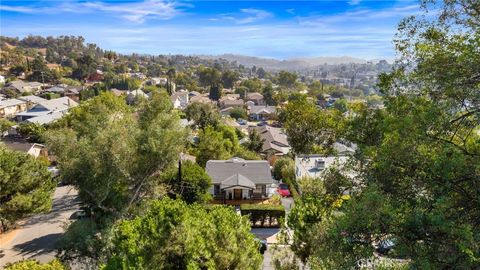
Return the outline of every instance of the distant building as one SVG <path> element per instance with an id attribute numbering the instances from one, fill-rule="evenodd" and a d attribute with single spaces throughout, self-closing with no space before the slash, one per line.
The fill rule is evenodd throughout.
<path id="1" fill-rule="evenodd" d="M 18 80 L 11 82 L 4 87 L 4 92 L 9 90 L 15 92 L 19 94 L 30 93 L 35 94 L 42 89 L 42 83 L 36 82 L 27 82 L 19 80 Z"/>
<path id="2" fill-rule="evenodd" d="M 20 122 L 25 121 L 42 125 L 51 123 L 56 120 L 59 119 L 68 112 L 69 109 L 73 107 L 78 106 L 78 103 L 67 97 L 63 97 L 55 99 L 42 101 L 31 107 L 28 111 L 17 114 L 17 120 Z"/>
<path id="3" fill-rule="evenodd" d="M 173 105 L 175 109 L 180 109 L 182 110 L 186 108 L 189 102 L 189 92 L 186 90 L 179 90 L 181 91 L 174 92 L 171 96 L 171 100 Z"/>
<path id="4" fill-rule="evenodd" d="M 255 105 L 265 105 L 265 103 L 264 96 L 262 94 L 255 92 L 253 93 L 247 93 L 247 101 L 251 101 L 254 102 Z"/>
<path id="5" fill-rule="evenodd" d="M 276 107 L 274 106 L 261 105 L 257 106 L 255 105 L 253 106 L 249 106 L 248 109 L 248 114 L 250 119 L 258 121 L 269 120 L 274 118 L 276 114 Z"/>
<path id="6" fill-rule="evenodd" d="M 327 156 L 318 154 L 302 155 L 297 155 L 295 158 L 295 176 L 297 180 L 304 178 L 317 178 L 321 176 L 326 170 L 332 166 L 337 165 L 341 166 L 346 163 L 351 155 L 355 152 L 354 147 L 350 147 L 344 144 L 339 143 L 335 143 L 333 147 L 337 154 Z"/>
<path id="7" fill-rule="evenodd" d="M 25 111 L 27 108 L 27 102 L 19 99 L 8 99 L 4 100 L 0 100 L 0 117 L 2 118 L 6 118 L 13 117 L 19 113 Z"/>
<path id="8" fill-rule="evenodd" d="M 144 91 L 137 89 L 139 90 L 135 90 L 128 92 L 127 93 L 126 100 L 127 104 L 133 105 L 131 104 L 133 104 L 140 99 L 149 99 L 149 96 L 143 92 Z"/>
<path id="9" fill-rule="evenodd" d="M 260 127 L 251 127 L 249 131 L 256 130 L 264 141 L 261 152 L 262 154 L 267 155 L 283 156 L 289 153 L 291 149 L 287 139 L 287 135 L 283 132 L 281 128 L 278 128 L 264 125 Z"/>

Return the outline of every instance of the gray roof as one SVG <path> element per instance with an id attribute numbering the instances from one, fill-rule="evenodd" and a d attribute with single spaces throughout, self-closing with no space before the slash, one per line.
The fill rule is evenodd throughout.
<path id="1" fill-rule="evenodd" d="M 263 126 L 259 127 L 253 127 L 250 129 L 256 129 L 259 134 L 264 141 L 262 148 L 262 153 L 272 149 L 278 152 L 285 153 L 290 146 L 287 139 L 287 135 L 283 132 L 281 128 L 277 128 L 269 126 Z"/>
<path id="2" fill-rule="evenodd" d="M 1 100 L 0 103 L 0 108 L 3 108 L 12 106 L 16 106 L 21 104 L 25 104 L 27 102 L 17 99 L 7 99 L 5 100 Z"/>
<path id="3" fill-rule="evenodd" d="M 50 111 L 62 111 L 67 110 L 71 107 L 74 107 L 78 105 L 78 103 L 67 97 L 62 97 L 58 98 L 44 101 L 39 103 L 37 106 L 40 106 Z"/>
<path id="4" fill-rule="evenodd" d="M 30 95 L 28 96 L 22 96 L 18 98 L 18 99 L 33 103 L 37 103 L 37 104 L 41 102 L 48 101 L 45 99 L 34 95 Z"/>
<path id="5" fill-rule="evenodd" d="M 260 105 L 258 106 L 250 106 L 249 108 L 250 112 L 248 113 L 253 114 L 274 114 L 276 111 L 276 107 L 274 106 L 266 106 Z"/>
<path id="6" fill-rule="evenodd" d="M 209 160 L 206 165 L 206 172 L 212 179 L 212 184 L 225 184 L 230 183 L 230 181 L 246 185 L 257 184 L 272 184 L 272 178 L 270 168 L 268 161 L 262 160 L 245 160 L 237 157 L 227 160 Z"/>
<path id="7" fill-rule="evenodd" d="M 232 175 L 223 181 L 221 183 L 221 189 L 225 189 L 231 187 L 242 187 L 253 188 L 253 190 L 256 186 L 254 182 L 248 178 L 242 175 L 237 173 L 237 174 Z"/>
<path id="8" fill-rule="evenodd" d="M 52 112 L 42 115 L 30 118 L 26 120 L 27 122 L 34 123 L 41 125 L 48 124 L 54 122 L 54 121 L 59 119 L 62 118 L 65 113 L 60 111 L 58 112 Z"/>

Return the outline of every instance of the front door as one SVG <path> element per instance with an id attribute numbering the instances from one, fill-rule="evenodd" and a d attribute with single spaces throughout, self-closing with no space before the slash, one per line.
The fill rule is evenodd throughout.
<path id="1" fill-rule="evenodd" d="M 242 189 L 234 189 L 234 199 L 237 200 L 241 200 L 242 198 Z"/>

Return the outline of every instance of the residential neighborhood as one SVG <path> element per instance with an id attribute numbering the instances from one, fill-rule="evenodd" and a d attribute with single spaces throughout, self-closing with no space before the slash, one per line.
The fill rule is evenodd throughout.
<path id="1" fill-rule="evenodd" d="M 260 2 L 250 1 L 194 1 L 188 2 L 153 0 L 111 1 L 4 1 L 0 4 L 0 190 L 0 268 L 7 270 L 155 269 L 282 270 L 333 269 L 480 269 L 480 55 L 479 6 L 476 1 L 461 0 Z"/>

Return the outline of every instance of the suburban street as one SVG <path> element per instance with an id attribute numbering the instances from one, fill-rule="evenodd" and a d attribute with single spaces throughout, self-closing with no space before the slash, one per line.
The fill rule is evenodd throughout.
<path id="1" fill-rule="evenodd" d="M 71 186 L 63 186 L 57 188 L 54 195 L 52 208 L 50 212 L 33 216 L 20 222 L 18 228 L 4 235 L 0 235 L 0 268 L 2 268 L 5 264 L 23 259 L 34 258 L 42 262 L 46 262 L 54 258 L 55 252 L 55 243 L 64 231 L 63 226 L 66 221 L 68 221 L 72 213 L 78 209 L 77 191 Z"/>

